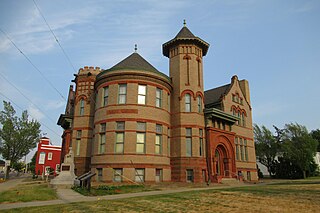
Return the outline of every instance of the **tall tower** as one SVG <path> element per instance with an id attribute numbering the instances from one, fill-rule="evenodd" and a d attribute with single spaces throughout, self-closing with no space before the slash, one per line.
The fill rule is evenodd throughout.
<path id="1" fill-rule="evenodd" d="M 163 45 L 163 55 L 169 58 L 169 62 L 170 76 L 172 80 L 173 90 L 171 98 L 171 153 L 172 181 L 187 182 L 202 182 L 206 181 L 207 172 L 205 146 L 205 126 L 203 110 L 204 103 L 203 100 L 204 95 L 203 78 L 203 56 L 205 56 L 210 45 L 198 37 L 194 36 L 192 32 L 187 28 L 184 20 L 184 26 L 175 37 Z"/>
<path id="2" fill-rule="evenodd" d="M 93 134 L 94 118 L 95 102 L 95 98 L 94 85 L 96 77 L 101 71 L 99 67 L 90 67 L 86 66 L 83 68 L 81 68 L 73 81 L 76 85 L 74 100 L 74 113 L 72 127 L 72 142 L 71 142 L 74 155 L 75 171 L 76 175 L 78 176 L 90 170 L 91 156 L 92 141 L 94 136 Z"/>

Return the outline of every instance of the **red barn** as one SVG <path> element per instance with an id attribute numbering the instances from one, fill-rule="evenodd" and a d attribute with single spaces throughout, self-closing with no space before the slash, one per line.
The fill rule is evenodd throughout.
<path id="1" fill-rule="evenodd" d="M 50 145 L 50 139 L 46 137 L 42 137 L 41 139 L 40 137 L 40 142 L 38 143 L 38 147 L 36 161 L 35 173 L 39 175 L 42 175 L 44 171 L 46 173 L 44 174 L 49 174 L 50 170 L 54 171 L 54 175 L 58 174 L 60 170 L 60 162 L 61 150 L 61 146 Z"/>

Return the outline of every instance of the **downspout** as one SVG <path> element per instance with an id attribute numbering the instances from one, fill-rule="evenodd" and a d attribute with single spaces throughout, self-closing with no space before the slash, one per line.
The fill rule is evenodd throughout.
<path id="1" fill-rule="evenodd" d="M 211 174 L 210 159 L 209 155 L 210 151 L 209 149 L 209 145 L 210 139 L 209 141 L 208 125 L 208 120 L 206 114 L 205 117 L 205 132 L 206 138 L 205 142 L 206 140 L 205 146 L 206 144 L 206 161 L 208 174 L 206 175 L 208 175 L 207 182 L 208 187 L 209 185 L 212 181 L 211 178 Z"/>

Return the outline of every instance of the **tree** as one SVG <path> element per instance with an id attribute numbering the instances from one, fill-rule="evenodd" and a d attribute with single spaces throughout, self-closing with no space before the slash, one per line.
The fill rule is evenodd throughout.
<path id="1" fill-rule="evenodd" d="M 318 146 L 317 151 L 320 152 L 320 129 L 315 130 L 311 131 L 311 134 L 312 138 L 313 138 L 318 141 Z"/>
<path id="2" fill-rule="evenodd" d="M 10 102 L 3 101 L 4 110 L 0 112 L 0 122 L 2 126 L 0 129 L 0 154 L 7 160 L 11 160 L 12 165 L 30 152 L 30 150 L 36 147 L 36 143 L 39 141 L 40 127 L 40 123 L 35 120 L 29 120 L 27 111 L 23 111 L 21 117 L 17 117 L 15 111 Z"/>
<path id="3" fill-rule="evenodd" d="M 318 141 L 312 138 L 308 132 L 306 127 L 298 124 L 289 123 L 291 124 L 286 124 L 284 129 L 282 133 L 283 143 L 283 157 L 290 160 L 294 164 L 303 172 L 303 178 L 306 178 L 306 174 L 314 160 L 314 157 L 317 150 Z"/>
<path id="4" fill-rule="evenodd" d="M 30 166 L 29 169 L 34 175 L 36 173 L 35 168 L 36 163 L 37 151 L 36 151 L 32 158 L 30 163 L 29 166 Z"/>
<path id="5" fill-rule="evenodd" d="M 260 127 L 256 124 L 254 124 L 254 135 L 256 152 L 256 156 L 259 162 L 263 165 L 267 167 L 270 176 L 271 178 L 272 172 L 272 168 L 274 167 L 276 160 L 276 158 L 280 149 L 280 145 L 271 131 L 264 126 Z"/>

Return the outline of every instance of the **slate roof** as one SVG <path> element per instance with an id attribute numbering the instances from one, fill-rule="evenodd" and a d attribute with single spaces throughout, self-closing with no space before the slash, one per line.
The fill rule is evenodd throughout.
<path id="1" fill-rule="evenodd" d="M 225 94 L 227 93 L 231 85 L 232 84 L 228 84 L 209 90 L 205 91 L 204 94 L 204 99 L 205 105 L 212 104 L 220 102 L 220 98 Z"/>
<path id="2" fill-rule="evenodd" d="M 185 26 L 179 31 L 179 32 L 176 36 L 175 38 L 196 38 L 190 30 Z"/>
<path id="3" fill-rule="evenodd" d="M 141 56 L 137 53 L 135 52 L 120 62 L 109 69 L 110 71 L 113 70 L 125 69 L 144 70 L 156 72 L 160 72 L 148 62 Z"/>
<path id="4" fill-rule="evenodd" d="M 179 32 L 174 38 L 167 42 L 162 45 L 163 53 L 164 56 L 169 57 L 169 49 L 174 46 L 181 43 L 186 44 L 196 44 L 200 46 L 198 47 L 201 47 L 203 51 L 203 55 L 204 57 L 207 53 L 209 46 L 209 44 L 203 40 L 198 37 L 194 36 L 192 32 L 185 26 L 183 26 L 181 30 Z"/>

